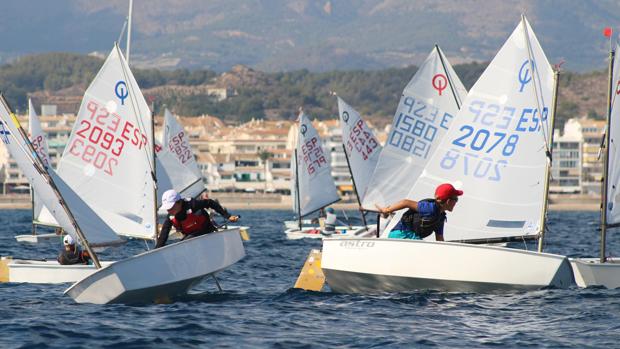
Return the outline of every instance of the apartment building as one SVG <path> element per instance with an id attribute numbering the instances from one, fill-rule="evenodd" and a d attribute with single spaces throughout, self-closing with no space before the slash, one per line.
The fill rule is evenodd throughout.
<path id="1" fill-rule="evenodd" d="M 553 156 L 553 164 L 551 170 L 550 186 L 549 190 L 553 193 L 582 193 L 582 160 L 583 138 L 580 124 L 576 120 L 572 119 L 567 121 L 564 127 L 564 131 L 561 135 L 559 130 L 554 130 L 554 140 L 552 148 Z"/>

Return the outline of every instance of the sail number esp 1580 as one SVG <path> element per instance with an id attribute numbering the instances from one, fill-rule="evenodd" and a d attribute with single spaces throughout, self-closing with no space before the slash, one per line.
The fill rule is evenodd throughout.
<path id="1" fill-rule="evenodd" d="M 405 152 L 422 159 L 426 159 L 429 156 L 433 143 L 440 128 L 447 130 L 451 121 L 453 116 L 447 112 L 443 112 L 438 108 L 432 105 L 427 105 L 424 101 L 408 96 L 402 97 L 397 110 L 398 117 L 395 120 L 393 128 L 385 145 Z"/>

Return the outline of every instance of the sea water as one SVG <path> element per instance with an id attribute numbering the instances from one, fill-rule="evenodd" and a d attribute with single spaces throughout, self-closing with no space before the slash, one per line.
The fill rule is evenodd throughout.
<path id="1" fill-rule="evenodd" d="M 428 292 L 414 292 L 366 296 L 304 291 L 291 288 L 310 249 L 322 246 L 319 239 L 286 240 L 282 221 L 293 218 L 291 211 L 245 210 L 232 212 L 242 216 L 240 224 L 250 226 L 251 241 L 245 242 L 247 257 L 217 276 L 225 292 L 218 293 L 214 282 L 208 279 L 198 287 L 197 294 L 171 304 L 133 306 L 77 304 L 62 292 L 70 285 L 0 284 L 0 348 L 77 347 L 105 348 L 184 347 L 274 347 L 278 348 L 345 347 L 547 347 L 597 348 L 620 346 L 620 290 L 570 288 L 488 294 Z M 599 243 L 597 212 L 550 212 L 546 251 L 573 256 L 597 256 Z M 30 210 L 6 210 L 0 212 L 0 254 L 24 258 L 54 258 L 61 247 L 60 239 L 33 245 L 16 243 L 14 234 L 30 232 Z M 144 251 L 144 243 L 133 240 L 123 247 L 102 252 L 103 260 L 122 258 Z M 620 255 L 620 231 L 610 230 L 608 252 Z M 450 256 L 437 256 L 435 263 Z"/>

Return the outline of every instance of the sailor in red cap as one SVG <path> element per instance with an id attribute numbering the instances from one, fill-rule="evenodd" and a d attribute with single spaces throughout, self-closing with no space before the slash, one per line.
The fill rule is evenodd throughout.
<path id="1" fill-rule="evenodd" d="M 463 191 L 455 189 L 453 184 L 445 183 L 438 186 L 435 191 L 435 198 L 416 201 L 404 199 L 392 205 L 382 208 L 377 205 L 377 208 L 384 218 L 395 211 L 406 208 L 408 209 L 403 215 L 400 221 L 388 234 L 388 238 L 396 238 L 421 240 L 435 232 L 435 241 L 444 241 L 443 234 L 444 223 L 446 219 L 446 211 L 451 212 L 458 201 L 458 197 L 462 195 Z"/>

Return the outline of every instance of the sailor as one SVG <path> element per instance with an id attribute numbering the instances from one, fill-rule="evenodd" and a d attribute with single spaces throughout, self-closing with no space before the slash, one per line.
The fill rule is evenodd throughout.
<path id="1" fill-rule="evenodd" d="M 393 212 L 401 209 L 408 208 L 396 226 L 388 233 L 388 238 L 421 240 L 435 232 L 435 241 L 444 241 L 443 234 L 443 230 L 446 217 L 446 211 L 451 212 L 458 201 L 458 197 L 462 195 L 464 191 L 456 190 L 450 183 L 445 183 L 438 186 L 435 191 L 435 199 L 425 199 L 417 202 L 412 200 L 404 199 L 392 205 L 382 208 L 376 205 L 379 211 L 385 218 Z"/>
<path id="2" fill-rule="evenodd" d="M 324 231 L 326 235 L 330 235 L 334 233 L 335 231 L 336 224 L 337 220 L 337 217 L 333 208 L 329 207 L 325 210 L 326 214 L 326 215 L 324 223 Z"/>
<path id="3" fill-rule="evenodd" d="M 183 234 L 183 239 L 199 236 L 216 231 L 217 229 L 212 222 L 207 209 L 213 209 L 231 222 L 238 222 L 239 216 L 231 215 L 217 201 L 210 199 L 198 199 L 188 198 L 184 199 L 174 190 L 168 190 L 162 194 L 162 207 L 167 210 L 169 215 L 166 219 L 163 224 L 157 240 L 156 248 L 164 246 L 168 238 L 170 230 L 173 226 Z"/>
<path id="4" fill-rule="evenodd" d="M 57 260 L 61 265 L 87 264 L 89 263 L 90 257 L 87 251 L 82 251 L 76 244 L 74 240 L 70 235 L 66 235 L 63 240 L 64 248 L 59 254 Z"/>

